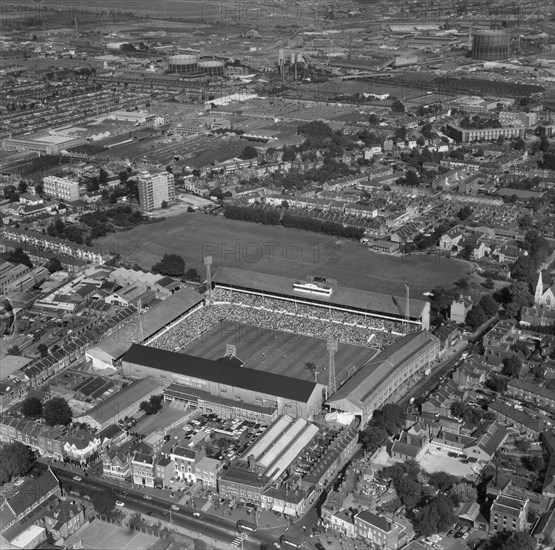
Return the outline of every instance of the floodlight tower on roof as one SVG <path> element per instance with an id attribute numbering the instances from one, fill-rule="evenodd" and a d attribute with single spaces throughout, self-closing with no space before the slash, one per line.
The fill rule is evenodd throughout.
<path id="1" fill-rule="evenodd" d="M 212 288 L 211 269 L 212 261 L 212 256 L 204 256 L 204 264 L 206 268 L 206 280 L 207 284 L 206 299 L 206 305 L 210 305 L 211 300 Z"/>
<path id="2" fill-rule="evenodd" d="M 338 348 L 338 343 L 330 339 L 327 343 L 327 350 L 329 354 L 329 371 L 328 394 L 328 398 L 335 393 L 337 389 L 336 384 L 335 359 L 334 360 L 335 353 Z"/>

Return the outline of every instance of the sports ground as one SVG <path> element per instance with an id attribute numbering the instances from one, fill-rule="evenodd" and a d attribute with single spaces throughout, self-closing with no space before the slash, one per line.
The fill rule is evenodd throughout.
<path id="1" fill-rule="evenodd" d="M 465 276 L 469 271 L 469 264 L 458 260 L 432 256 L 393 256 L 371 252 L 358 242 L 340 240 L 331 236 L 277 226 L 269 226 L 227 219 L 222 216 L 211 216 L 200 213 L 185 213 L 164 220 L 100 239 L 95 245 L 100 250 L 133 250 L 123 259 L 130 267 L 136 263 L 148 270 L 159 261 L 164 253 L 174 253 L 184 258 L 187 269 L 196 268 L 200 274 L 204 272 L 202 257 L 210 254 L 213 259 L 212 273 L 220 265 L 283 276 L 303 278 L 308 275 L 319 275 L 336 279 L 341 286 L 404 296 L 405 292 L 404 284 L 410 285 L 411 297 L 415 298 L 441 284 L 448 285 Z"/>
<path id="2" fill-rule="evenodd" d="M 305 380 L 314 381 L 315 371 L 306 367 L 306 363 L 313 363 L 316 367 L 316 376 L 320 383 L 327 384 L 329 359 L 325 340 L 306 336 L 226 321 L 222 321 L 214 328 L 204 333 L 180 351 L 183 353 L 214 360 L 224 356 L 226 351 L 226 343 L 236 347 L 236 357 L 243 362 L 245 367 Z M 335 355 L 337 385 L 339 385 L 378 353 L 376 349 L 339 343 Z"/>
<path id="3" fill-rule="evenodd" d="M 99 520 L 94 520 L 79 537 L 82 544 L 81 548 L 93 550 L 108 550 L 112 549 L 127 550 L 145 550 L 151 547 L 158 539 L 154 536 L 128 529 Z"/>

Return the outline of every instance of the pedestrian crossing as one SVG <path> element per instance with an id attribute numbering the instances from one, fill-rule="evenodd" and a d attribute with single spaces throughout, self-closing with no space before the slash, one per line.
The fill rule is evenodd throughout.
<path id="1" fill-rule="evenodd" d="M 242 534 L 238 534 L 231 544 L 234 548 L 238 548 L 242 546 L 242 542 L 247 538 L 248 538 L 248 535 L 244 533 L 240 533 Z"/>

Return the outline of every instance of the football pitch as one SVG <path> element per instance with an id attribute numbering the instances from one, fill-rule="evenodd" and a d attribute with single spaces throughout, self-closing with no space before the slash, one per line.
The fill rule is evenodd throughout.
<path id="1" fill-rule="evenodd" d="M 219 265 L 288 277 L 303 278 L 308 275 L 317 275 L 336 279 L 340 286 L 404 296 L 406 284 L 410 285 L 411 298 L 420 298 L 421 294 L 442 284 L 449 285 L 469 273 L 469 264 L 462 261 L 433 256 L 393 256 L 375 253 L 357 241 L 350 241 L 322 234 L 275 226 L 269 226 L 197 213 L 185 213 L 156 223 L 145 225 L 100 239 L 94 246 L 101 252 L 119 252 L 125 264 L 132 266 L 136 263 L 148 270 L 166 253 L 180 255 L 185 261 L 186 269 L 195 268 L 199 273 L 204 274 L 203 257 L 209 255 L 213 258 L 212 274 Z"/>
<path id="2" fill-rule="evenodd" d="M 204 333 L 179 352 L 208 359 L 215 360 L 225 355 L 227 345 L 235 345 L 236 357 L 243 362 L 245 367 L 304 380 L 317 381 L 322 384 L 328 384 L 328 372 L 329 358 L 326 347 L 326 340 L 271 329 L 267 329 L 234 322 L 223 321 L 210 330 Z M 335 357 L 337 385 L 340 384 L 376 355 L 378 351 L 372 348 L 339 343 Z M 308 362 L 314 364 L 315 368 L 306 367 Z"/>

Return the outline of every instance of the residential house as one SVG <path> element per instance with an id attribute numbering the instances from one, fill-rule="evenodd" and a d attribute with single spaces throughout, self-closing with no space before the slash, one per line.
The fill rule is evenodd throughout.
<path id="1" fill-rule="evenodd" d="M 454 322 L 458 324 L 464 324 L 468 313 L 472 308 L 473 304 L 472 300 L 470 296 L 466 296 L 460 295 L 458 299 L 453 301 L 450 307 L 450 314 L 449 319 Z"/>
<path id="2" fill-rule="evenodd" d="M 463 230 L 458 226 L 451 229 L 446 233 L 442 235 L 439 241 L 439 248 L 442 250 L 451 251 L 454 249 L 458 249 L 459 243 L 462 241 L 464 234 Z"/>
<path id="3" fill-rule="evenodd" d="M 171 459 L 163 456 L 159 458 L 155 461 L 154 468 L 154 486 L 160 488 L 164 488 L 169 485 L 170 481 L 174 475 L 174 465 Z"/>
<path id="4" fill-rule="evenodd" d="M 475 389 L 483 387 L 491 369 L 490 367 L 474 358 L 472 358 L 462 363 L 453 373 L 452 379 L 462 388 Z"/>
<path id="5" fill-rule="evenodd" d="M 490 512 L 490 531 L 494 532 L 513 531 L 513 532 L 526 530 L 529 503 L 529 499 L 521 499 L 503 494 L 499 494 L 493 502 Z"/>
<path id="6" fill-rule="evenodd" d="M 54 541 L 62 540 L 67 538 L 85 524 L 85 509 L 67 501 L 59 500 L 56 504 L 49 506 L 48 510 L 42 518 L 40 523 L 44 526 L 46 530 L 52 537 Z"/>
<path id="7" fill-rule="evenodd" d="M 101 439 L 87 430 L 82 429 L 72 433 L 68 434 L 65 439 L 64 447 L 64 451 L 67 458 L 73 461 L 78 462 L 82 465 L 87 463 L 90 458 L 101 449 Z"/>
<path id="8" fill-rule="evenodd" d="M 131 471 L 133 483 L 145 487 L 154 487 L 155 472 L 154 459 L 151 455 L 136 451 L 131 461 Z"/>
<path id="9" fill-rule="evenodd" d="M 390 454 L 392 458 L 403 461 L 412 460 L 417 460 L 423 456 L 429 444 L 429 432 L 418 424 L 416 424 L 400 434 L 398 439 L 394 441 L 391 447 Z"/>
<path id="10" fill-rule="evenodd" d="M 371 543 L 376 544 L 382 548 L 388 548 L 392 550 L 396 550 L 402 547 L 415 535 L 408 521 L 397 517 L 389 519 L 383 516 L 375 514 L 367 510 L 364 510 L 355 515 L 354 520 L 355 530 L 356 536 Z"/>
<path id="11" fill-rule="evenodd" d="M 111 478 L 123 480 L 129 478 L 132 474 L 132 464 L 133 452 L 127 448 L 122 449 L 115 449 L 105 450 L 102 455 L 103 474 Z"/>
<path id="12" fill-rule="evenodd" d="M 494 412 L 498 421 L 504 422 L 506 425 L 515 427 L 523 434 L 538 438 L 540 434 L 546 427 L 542 421 L 533 417 L 525 411 L 515 409 L 514 407 L 500 401 L 496 401 L 488 405 L 488 410 Z"/>
<path id="13" fill-rule="evenodd" d="M 524 380 L 514 379 L 507 384 L 507 391 L 510 395 L 514 396 L 523 401 L 534 403 L 544 408 L 546 407 L 555 409 L 555 392 L 544 386 Z"/>
<path id="14" fill-rule="evenodd" d="M 223 469 L 223 463 L 219 460 L 205 456 L 196 461 L 195 470 L 196 479 L 201 482 L 202 486 L 206 488 L 216 489 L 217 485 L 217 481 Z"/>

